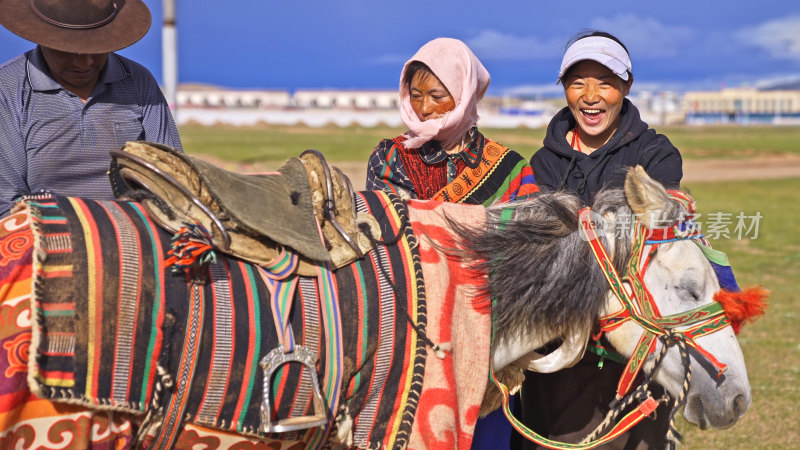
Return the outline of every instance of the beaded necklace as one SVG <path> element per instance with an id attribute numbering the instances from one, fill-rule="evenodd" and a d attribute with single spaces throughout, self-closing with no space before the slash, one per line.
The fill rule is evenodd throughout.
<path id="1" fill-rule="evenodd" d="M 576 123 L 574 130 L 573 131 L 573 135 L 571 141 L 571 147 L 576 150 L 580 152 L 582 152 L 580 141 L 578 134 L 579 127 Z"/>

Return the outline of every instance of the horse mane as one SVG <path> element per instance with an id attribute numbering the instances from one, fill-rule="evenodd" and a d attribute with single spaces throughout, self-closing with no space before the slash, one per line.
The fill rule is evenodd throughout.
<path id="1" fill-rule="evenodd" d="M 485 228 L 478 230 L 456 224 L 452 224 L 462 237 L 462 246 L 478 267 L 490 273 L 489 280 L 485 288 L 493 300 L 493 311 L 495 339 L 511 338 L 521 329 L 547 337 L 552 336 L 564 337 L 591 329 L 599 316 L 608 288 L 605 278 L 594 258 L 590 247 L 579 232 L 578 212 L 583 205 L 579 197 L 567 192 L 543 192 L 524 202 L 494 205 L 487 208 L 487 223 Z M 630 217 L 630 210 L 622 189 L 603 189 L 596 195 L 592 210 L 604 217 Z M 614 244 L 610 246 L 604 233 L 600 233 L 601 242 L 613 253 L 613 263 L 619 273 L 623 273 L 630 255 L 631 233 L 617 231 Z M 679 217 L 677 202 L 668 202 L 672 207 L 662 213 L 662 217 L 670 216 Z M 501 211 L 509 207 L 514 207 L 513 219 L 506 221 L 501 220 Z"/>

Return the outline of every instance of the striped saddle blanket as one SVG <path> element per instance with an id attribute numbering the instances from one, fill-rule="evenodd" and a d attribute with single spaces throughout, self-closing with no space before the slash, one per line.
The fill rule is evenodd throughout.
<path id="1" fill-rule="evenodd" d="M 158 228 L 138 203 L 84 200 L 43 194 L 27 198 L 34 234 L 33 343 L 31 347 L 30 388 L 37 395 L 57 401 L 142 415 L 151 407 L 162 407 L 182 390 L 185 405 L 178 420 L 258 438 L 270 438 L 259 430 L 264 392 L 260 359 L 279 345 L 270 302 L 270 291 L 253 265 L 219 254 L 207 267 L 207 282 L 198 286 L 183 272 L 176 273 L 164 265 L 172 236 Z M 317 370 L 329 406 L 336 406 L 327 425 L 288 436 L 315 448 L 346 421 L 353 446 L 368 448 L 406 446 L 421 393 L 426 349 L 414 326 L 426 327 L 425 295 L 418 245 L 409 224 L 405 206 L 395 197 L 379 192 L 356 193 L 356 209 L 372 214 L 380 223 L 382 242 L 365 257 L 334 272 L 329 290 L 336 298 L 338 348 L 330 345 L 330 330 L 322 329 L 320 293 L 325 293 L 319 278 L 299 278 L 289 319 L 295 342 L 316 352 L 319 359 Z M 312 387 L 301 365 L 285 365 L 269 382 L 273 417 L 293 417 L 312 414 Z M 180 380 L 179 368 L 190 373 L 190 384 L 166 390 L 161 401 L 155 387 L 167 377 Z M 188 365 L 181 365 L 182 343 L 193 333 L 197 334 L 196 358 Z M 193 300 L 201 305 L 203 313 L 193 324 L 189 317 Z M 337 370 L 341 384 L 331 383 Z"/>

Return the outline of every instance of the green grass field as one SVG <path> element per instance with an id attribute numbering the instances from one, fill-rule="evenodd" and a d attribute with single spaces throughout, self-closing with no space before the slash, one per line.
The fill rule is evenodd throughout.
<path id="1" fill-rule="evenodd" d="M 657 130 L 666 135 L 688 159 L 719 158 L 744 158 L 770 154 L 800 154 L 800 127 L 781 127 L 761 126 L 745 127 L 727 126 L 705 127 L 686 127 L 660 128 Z"/>
<path id="2" fill-rule="evenodd" d="M 208 155 L 238 163 L 280 163 L 306 149 L 319 149 L 330 161 L 365 161 L 373 147 L 382 139 L 399 135 L 403 130 L 396 128 L 381 127 L 369 128 L 357 127 L 341 128 L 332 126 L 319 128 L 312 128 L 304 126 L 280 127 L 274 126 L 242 127 L 208 127 L 188 125 L 180 129 L 186 152 Z M 762 155 L 789 154 L 800 155 L 800 127 L 742 127 L 720 126 L 716 127 L 682 127 L 658 128 L 659 132 L 666 134 L 687 159 L 730 158 L 740 159 Z M 485 135 L 511 148 L 528 157 L 540 148 L 545 129 L 482 129 Z"/>
<path id="3" fill-rule="evenodd" d="M 800 190 L 800 178 L 740 182 L 712 183 L 696 183 L 683 187 L 695 197 L 701 214 L 699 220 L 703 224 L 703 215 L 719 212 L 735 217 L 741 212 L 746 216 L 761 215 L 757 239 L 739 239 L 732 232 L 730 238 L 719 237 L 711 244 L 728 254 L 739 284 L 743 287 L 761 284 L 771 291 L 767 314 L 757 322 L 745 326 L 739 336 L 739 341 L 745 356 L 753 399 L 751 408 L 739 423 L 729 430 L 715 431 L 701 431 L 681 421 L 686 444 L 683 448 L 702 449 L 718 448 L 759 449 L 783 449 L 800 447 L 800 420 L 795 412 L 800 400 L 800 330 L 795 300 L 800 272 L 800 240 L 796 233 L 798 215 L 795 208 Z"/>
<path id="4" fill-rule="evenodd" d="M 800 276 L 800 239 L 797 235 L 797 204 L 800 191 L 800 178 L 717 183 L 691 183 L 683 187 L 697 199 L 702 224 L 708 214 L 729 214 L 734 223 L 729 228 L 730 238 L 719 237 L 713 240 L 714 247 L 727 252 L 741 287 L 762 284 L 772 292 L 766 316 L 754 324 L 745 326 L 739 338 L 747 363 L 753 396 L 751 408 L 733 429 L 718 431 L 700 431 L 679 420 L 687 449 L 771 449 L 800 448 L 800 420 L 795 410 L 800 404 L 800 326 L 794 300 Z M 240 128 L 186 126 L 180 129 L 187 153 L 199 153 L 236 163 L 276 165 L 308 148 L 319 149 L 332 161 L 365 161 L 374 145 L 384 138 L 396 136 L 402 130 L 387 128 L 347 128 L 267 127 Z M 716 127 L 706 128 L 678 127 L 661 129 L 681 151 L 685 159 L 730 158 L 740 159 L 759 155 L 800 154 L 800 128 L 746 127 Z M 545 130 L 510 130 L 482 130 L 490 137 L 528 156 L 539 149 Z M 738 239 L 734 233 L 735 217 L 741 212 L 746 218 L 761 214 L 757 238 Z"/>

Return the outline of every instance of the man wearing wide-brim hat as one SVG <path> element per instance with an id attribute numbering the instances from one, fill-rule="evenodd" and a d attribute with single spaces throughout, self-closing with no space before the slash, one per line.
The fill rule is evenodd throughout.
<path id="1" fill-rule="evenodd" d="M 182 149 L 176 125 L 160 88 L 152 75 L 146 68 L 113 52 L 132 45 L 144 36 L 151 24 L 151 13 L 141 0 L 0 0 L 0 23 L 10 31 L 38 45 L 34 49 L 0 65 L 0 217 L 7 214 L 17 196 L 46 189 L 57 194 L 109 200 L 114 198 L 107 174 L 110 161 L 109 151 L 120 148 L 126 141 L 145 140 L 157 142 Z"/>

